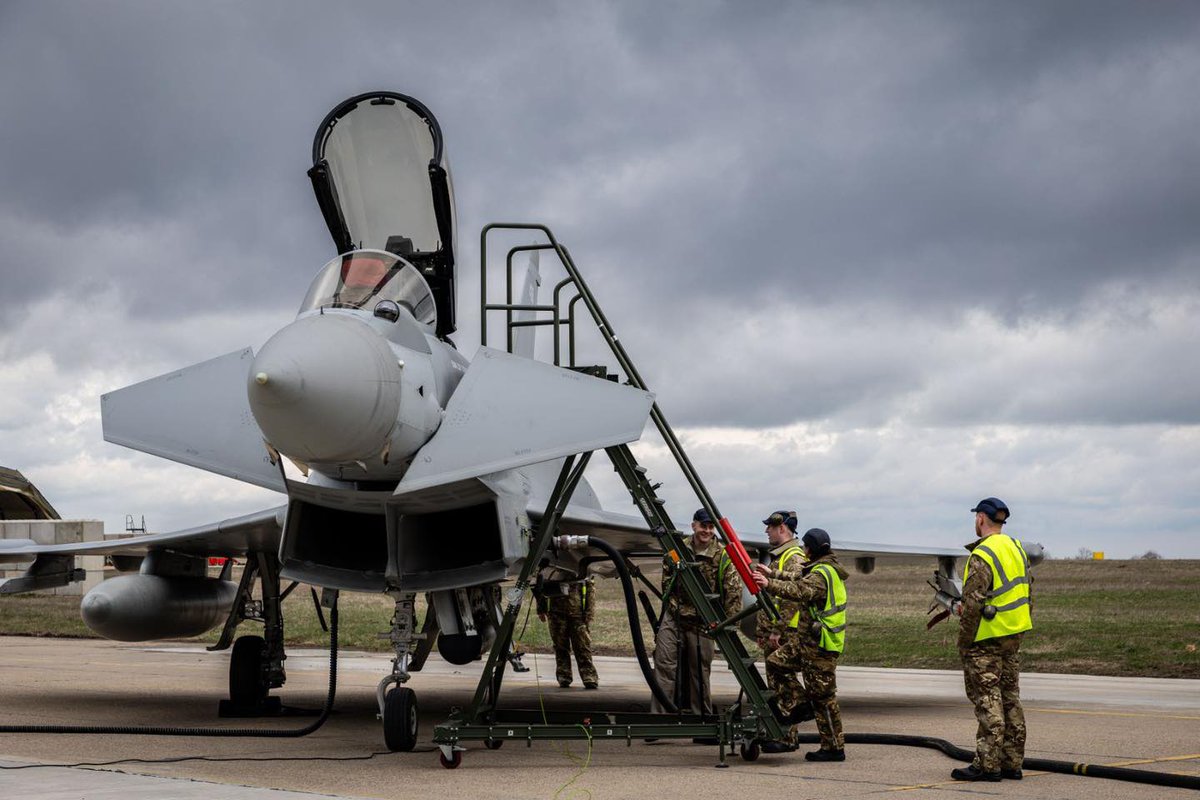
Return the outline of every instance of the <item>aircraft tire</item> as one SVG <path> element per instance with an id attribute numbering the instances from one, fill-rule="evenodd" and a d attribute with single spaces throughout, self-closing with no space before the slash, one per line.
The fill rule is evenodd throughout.
<path id="1" fill-rule="evenodd" d="M 240 637 L 235 641 L 232 649 L 229 670 L 229 694 L 231 703 L 236 707 L 251 708 L 259 706 L 265 701 L 269 690 L 263 678 L 263 663 L 265 651 L 265 640 L 261 636 L 249 635 Z"/>
<path id="2" fill-rule="evenodd" d="M 408 687 L 398 686 L 389 691 L 385 697 L 383 719 L 385 745 L 393 752 L 409 752 L 414 749 L 417 739 L 419 723 L 417 702 L 414 691 Z"/>

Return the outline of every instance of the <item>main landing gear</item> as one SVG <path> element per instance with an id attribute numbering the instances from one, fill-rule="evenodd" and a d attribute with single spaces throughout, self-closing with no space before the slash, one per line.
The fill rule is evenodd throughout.
<path id="1" fill-rule="evenodd" d="M 269 694 L 271 690 L 282 686 L 285 682 L 282 601 L 296 584 L 280 592 L 279 564 L 272 553 L 249 553 L 234 604 L 218 642 L 207 649 L 215 651 L 232 647 L 229 669 L 229 698 L 220 702 L 219 715 L 223 717 L 250 717 L 279 715 L 284 712 L 280 699 Z M 263 635 L 245 635 L 233 640 L 237 627 L 244 619 L 263 623 Z M 253 599 L 253 589 L 256 578 L 260 585 L 260 599 Z"/>

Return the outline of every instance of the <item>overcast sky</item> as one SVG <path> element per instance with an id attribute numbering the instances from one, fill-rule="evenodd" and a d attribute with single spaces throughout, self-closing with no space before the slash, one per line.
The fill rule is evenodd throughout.
<path id="1" fill-rule="evenodd" d="M 478 230 L 489 221 L 544 221 L 567 244 L 723 511 L 745 531 L 775 508 L 797 508 L 801 522 L 845 539 L 953 545 L 970 540 L 974 501 L 997 494 L 1013 508 L 1011 534 L 1040 541 L 1059 557 L 1087 548 L 1126 558 L 1152 549 L 1167 557 L 1200 557 L 1200 104 L 1200 6 L 1168 2 L 594 3 L 0 2 L 0 464 L 24 471 L 66 517 L 100 518 L 114 531 L 133 513 L 155 530 L 180 528 L 282 502 L 280 496 L 102 442 L 99 394 L 264 340 L 293 316 L 313 275 L 334 253 L 306 177 L 316 125 L 344 97 L 385 88 L 419 97 L 440 119 L 454 172 L 459 224 L 459 349 L 478 346 Z M 696 505 L 651 439 L 638 449 L 681 518 Z M 601 494 L 624 511 L 622 494 L 599 474 Z"/>

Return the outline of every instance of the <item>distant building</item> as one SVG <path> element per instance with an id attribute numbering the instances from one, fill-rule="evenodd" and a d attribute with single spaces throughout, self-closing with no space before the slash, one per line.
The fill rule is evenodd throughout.
<path id="1" fill-rule="evenodd" d="M 57 520 L 62 518 L 37 488 L 17 470 L 0 467 L 0 520 Z"/>
<path id="2" fill-rule="evenodd" d="M 63 544 L 102 540 L 104 536 L 102 522 L 94 520 L 62 520 L 58 512 L 34 485 L 19 471 L 0 466 L 0 539 L 13 539 L 45 545 Z M 104 577 L 104 557 L 97 555 L 75 556 L 74 562 L 87 576 L 81 581 L 39 590 L 62 595 L 79 595 L 85 593 L 98 584 Z M 11 578 L 22 578 L 33 561 L 15 562 L 4 559 L 0 561 L 0 584 Z"/>

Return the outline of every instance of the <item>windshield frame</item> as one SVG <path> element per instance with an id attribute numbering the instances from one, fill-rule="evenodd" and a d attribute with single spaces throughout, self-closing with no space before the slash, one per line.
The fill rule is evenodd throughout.
<path id="1" fill-rule="evenodd" d="M 313 279 L 298 314 L 330 308 L 360 310 L 371 313 L 377 304 L 385 300 L 394 302 L 409 311 L 417 322 L 436 328 L 437 312 L 433 294 L 427 282 L 415 266 L 399 256 L 382 250 L 364 249 L 350 251 L 335 257 L 325 264 Z M 352 276 L 367 278 L 369 269 L 383 269 L 383 274 L 369 285 L 364 282 L 352 287 L 346 279 Z M 346 291 L 358 292 L 347 297 Z M 358 270 L 351 274 L 348 269 Z"/>

